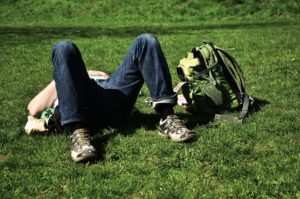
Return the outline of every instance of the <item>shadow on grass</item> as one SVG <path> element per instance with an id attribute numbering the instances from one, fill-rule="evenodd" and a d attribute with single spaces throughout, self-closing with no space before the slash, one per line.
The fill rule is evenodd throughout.
<path id="1" fill-rule="evenodd" d="M 141 127 L 147 131 L 157 130 L 158 125 L 160 118 L 159 114 L 151 113 L 149 114 L 145 113 L 137 112 L 137 114 L 126 122 L 118 127 L 112 128 L 108 128 L 108 133 L 101 133 L 105 130 L 101 129 L 95 130 L 93 135 L 92 144 L 96 149 L 98 153 L 98 157 L 96 161 L 90 163 L 96 163 L 105 160 L 105 155 L 106 153 L 105 148 L 109 141 L 114 139 L 118 135 L 130 136 L 137 132 Z M 187 127 L 193 129 L 198 125 L 204 126 L 208 128 L 215 128 L 219 126 L 213 124 L 214 119 L 214 115 L 210 115 L 183 113 L 177 113 L 178 116 L 184 120 Z M 251 115 L 261 110 L 261 108 L 271 103 L 262 99 L 255 98 L 255 102 L 253 105 L 248 117 L 251 117 Z M 45 133 L 41 134 L 33 135 L 34 136 L 50 136 L 57 135 L 57 133 Z M 19 132 L 20 136 L 24 136 L 24 131 L 22 127 Z"/>
<path id="2" fill-rule="evenodd" d="M 106 151 L 105 150 L 107 143 L 115 137 L 120 134 L 120 135 L 129 136 L 135 133 L 136 133 L 136 131 L 142 127 L 146 130 L 153 130 L 157 129 L 157 127 L 159 119 L 159 115 L 157 114 L 151 113 L 153 114 L 147 114 L 138 112 L 135 116 L 131 118 L 125 123 L 117 127 L 116 127 L 111 130 L 110 131 L 108 127 L 109 133 L 104 134 L 100 133 L 95 133 L 92 143 L 95 147 L 98 153 L 98 161 L 101 161 L 105 159 L 105 155 Z M 99 129 L 98 131 L 95 132 L 99 132 Z"/>
<path id="3" fill-rule="evenodd" d="M 162 35 L 167 34 L 191 34 L 191 31 L 197 31 L 217 29 L 230 29 L 253 28 L 264 28 L 274 26 L 281 26 L 290 25 L 296 22 L 292 21 L 279 21 L 275 22 L 271 22 L 239 23 L 210 24 L 196 25 L 173 25 L 139 26 L 117 27 L 103 27 L 95 25 L 96 26 L 56 26 L 58 27 L 50 26 L 37 26 L 15 27 L 0 27 L 0 35 L 11 35 L 24 36 L 42 39 L 67 37 L 72 36 L 88 38 L 100 36 L 123 37 L 133 37 L 145 32 Z M 39 42 L 38 40 L 35 42 Z"/>
<path id="4" fill-rule="evenodd" d="M 125 123 L 123 124 L 119 127 L 114 129 L 110 132 L 105 134 L 97 133 L 94 136 L 92 143 L 96 148 L 98 153 L 99 157 L 98 161 L 101 161 L 105 159 L 105 153 L 106 153 L 105 149 L 108 142 L 118 135 L 130 136 L 137 132 L 137 130 L 141 128 L 141 127 L 147 131 L 156 131 L 158 127 L 160 117 L 159 115 L 154 113 L 148 114 L 139 112 L 138 114 L 131 118 Z M 196 125 L 207 124 L 212 119 L 202 116 L 198 116 L 192 115 L 188 113 L 179 113 L 178 116 L 188 122 L 185 122 L 188 128 L 189 128 L 193 129 Z"/>
<path id="5" fill-rule="evenodd" d="M 254 99 L 254 105 L 253 103 L 252 108 L 249 114 L 250 117 L 252 114 L 260 111 L 262 107 L 266 106 L 266 105 L 270 104 L 270 102 L 266 100 L 255 98 Z"/>
<path id="6" fill-rule="evenodd" d="M 98 133 L 94 137 L 92 144 L 96 147 L 99 157 L 98 161 L 101 161 L 105 159 L 105 149 L 108 142 L 112 139 L 119 134 L 126 136 L 129 136 L 135 133 L 138 129 L 142 127 L 146 130 L 157 130 L 158 124 L 160 118 L 158 114 L 153 113 L 151 114 L 147 114 L 138 112 L 134 117 L 130 118 L 128 122 L 124 123 L 123 125 L 109 133 L 102 135 Z M 212 123 L 214 120 L 214 115 L 205 115 L 185 113 L 179 113 L 178 116 L 186 121 L 185 123 L 188 128 L 193 129 L 198 125 L 204 125 L 208 128 L 215 128 L 219 125 L 213 125 Z M 261 99 L 255 98 L 255 102 L 250 111 L 248 118 L 254 113 L 260 111 L 263 106 L 269 104 L 269 102 Z"/>

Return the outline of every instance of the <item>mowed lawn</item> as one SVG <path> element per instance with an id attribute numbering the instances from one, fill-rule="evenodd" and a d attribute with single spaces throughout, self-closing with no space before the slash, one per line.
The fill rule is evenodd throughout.
<path id="1" fill-rule="evenodd" d="M 300 64 L 300 23 L 294 20 L 264 22 L 256 21 L 241 23 L 183 24 L 169 24 L 162 26 L 78 26 L 0 26 L 0 60 L 1 66 L 0 85 L 0 198 L 118 198 L 242 198 L 300 198 L 300 123 L 299 114 L 300 102 L 299 98 L 300 90 L 299 82 Z M 51 52 L 52 45 L 61 40 L 73 41 L 78 45 L 88 68 L 102 70 L 112 73 L 122 61 L 129 46 L 136 36 L 145 32 L 154 33 L 161 43 L 171 71 L 174 85 L 179 81 L 176 72 L 176 66 L 181 58 L 193 47 L 201 44 L 202 40 L 210 40 L 225 49 L 235 57 L 245 73 L 247 90 L 256 100 L 256 111 L 248 117 L 243 125 L 222 121 L 213 126 L 205 124 L 204 119 L 188 114 L 182 107 L 176 107 L 176 111 L 184 120 L 187 125 L 197 131 L 199 138 L 196 142 L 179 144 L 158 136 L 157 126 L 159 118 L 146 101 L 150 94 L 144 86 L 136 105 L 141 113 L 132 118 L 120 128 L 103 129 L 93 135 L 93 143 L 100 153 L 100 160 L 92 164 L 77 164 L 72 161 L 70 155 L 70 141 L 67 134 L 32 136 L 25 135 L 24 128 L 27 117 L 26 107 L 31 98 L 52 79 Z"/>

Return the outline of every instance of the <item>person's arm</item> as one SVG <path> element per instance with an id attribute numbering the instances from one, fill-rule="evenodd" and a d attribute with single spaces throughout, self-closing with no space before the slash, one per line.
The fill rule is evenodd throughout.
<path id="1" fill-rule="evenodd" d="M 53 81 L 49 84 L 39 93 L 32 99 L 28 105 L 27 109 L 28 109 L 30 115 L 35 116 L 46 109 L 51 107 L 57 98 L 57 94 L 54 80 L 51 80 Z M 103 78 L 106 79 L 110 76 L 108 74 L 102 71 L 91 70 L 87 70 L 89 75 L 101 76 L 105 77 Z"/>
<path id="2" fill-rule="evenodd" d="M 39 93 L 31 100 L 27 107 L 28 110 L 30 115 L 35 116 L 46 109 L 51 107 L 57 98 L 57 94 L 55 84 L 56 83 L 52 80 L 53 81 L 49 84 Z"/>

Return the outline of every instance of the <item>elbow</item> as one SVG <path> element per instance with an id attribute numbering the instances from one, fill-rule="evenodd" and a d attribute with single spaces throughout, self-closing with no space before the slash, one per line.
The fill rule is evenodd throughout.
<path id="1" fill-rule="evenodd" d="M 30 104 L 27 106 L 27 108 L 29 115 L 35 116 L 38 115 L 39 111 L 38 111 L 37 107 L 35 107 L 32 103 L 28 103 Z"/>

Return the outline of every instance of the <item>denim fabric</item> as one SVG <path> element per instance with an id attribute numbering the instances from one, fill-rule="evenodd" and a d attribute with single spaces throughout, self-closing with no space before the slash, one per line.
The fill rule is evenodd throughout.
<path id="1" fill-rule="evenodd" d="M 167 63 L 159 43 L 155 37 L 149 34 L 143 34 L 134 41 L 127 54 L 123 62 L 119 67 L 117 71 L 111 75 L 109 79 L 98 83 L 90 79 L 87 73 L 85 65 L 77 46 L 73 43 L 66 41 L 59 42 L 53 47 L 52 54 L 52 60 L 54 68 L 53 77 L 56 83 L 56 87 L 60 106 L 62 125 L 72 122 L 76 122 L 81 121 L 93 126 L 110 125 L 118 124 L 124 121 L 128 116 L 136 101 L 139 92 L 145 80 L 150 92 L 154 107 L 162 103 L 176 104 L 177 98 L 176 93 L 173 92 L 172 87 L 171 78 Z"/>

